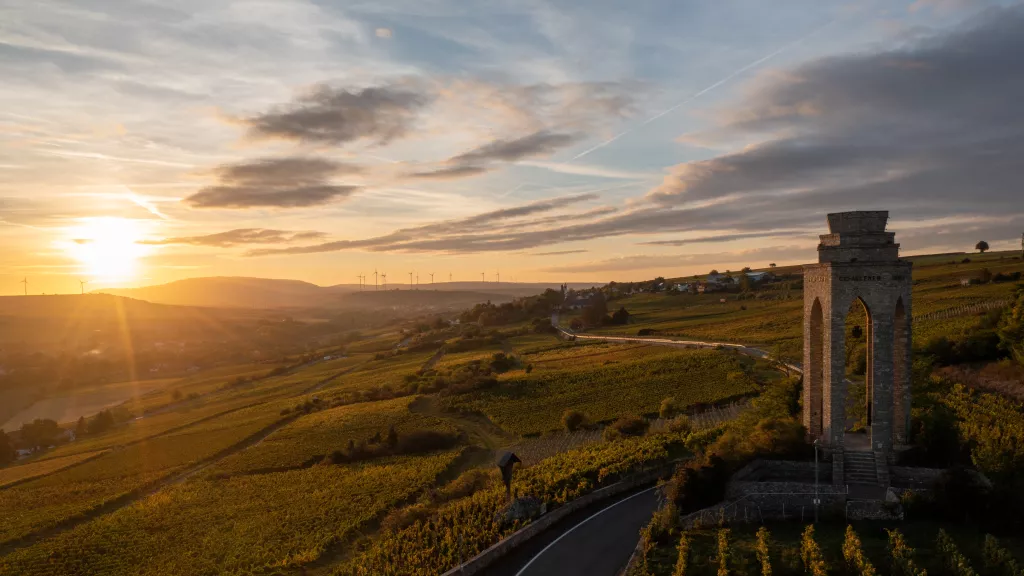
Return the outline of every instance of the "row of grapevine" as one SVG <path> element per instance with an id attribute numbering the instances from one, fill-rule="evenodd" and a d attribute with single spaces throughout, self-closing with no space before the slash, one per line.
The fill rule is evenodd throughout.
<path id="1" fill-rule="evenodd" d="M 718 562 L 717 576 L 730 576 L 729 529 L 723 529 L 718 530 L 717 539 L 717 564 Z"/>
<path id="2" fill-rule="evenodd" d="M 859 576 L 876 576 L 877 573 L 870 561 L 864 553 L 860 539 L 851 526 L 847 526 L 842 550 L 844 559 L 848 570 L 851 574 Z"/>
<path id="3" fill-rule="evenodd" d="M 983 548 L 983 557 L 985 572 L 991 576 L 1024 576 L 1024 569 L 1008 550 L 1000 545 L 997 539 L 991 535 L 986 535 L 984 539 Z"/>
<path id="4" fill-rule="evenodd" d="M 913 559 L 914 550 L 906 542 L 902 533 L 897 530 L 887 530 L 888 536 L 888 548 L 892 563 L 891 570 L 892 576 L 926 576 L 926 572 L 918 567 Z"/>
<path id="5" fill-rule="evenodd" d="M 801 558 L 805 572 L 809 576 L 827 576 L 828 572 L 828 567 L 820 547 L 814 537 L 814 525 L 808 525 L 802 534 L 801 545 Z"/>
<path id="6" fill-rule="evenodd" d="M 774 542 L 767 528 L 761 527 L 753 534 L 742 530 L 734 533 L 726 529 L 701 529 L 683 530 L 677 544 L 659 538 L 658 549 L 647 549 L 648 558 L 657 560 L 646 564 L 648 574 L 669 574 L 683 576 L 697 572 L 702 574 L 715 573 L 720 576 L 738 572 L 749 575 L 774 576 L 773 562 L 780 561 L 780 571 L 787 574 L 801 571 L 808 576 L 824 576 L 830 573 L 840 573 L 850 576 L 878 576 L 879 571 L 867 556 L 860 537 L 851 525 L 846 527 L 841 550 L 840 570 L 832 567 L 819 543 L 815 525 L 805 527 L 798 546 Z M 886 530 L 888 542 L 889 572 L 892 576 L 926 576 L 926 571 L 915 562 L 915 550 L 909 546 L 903 534 L 897 530 Z M 939 530 L 934 563 L 942 568 L 937 572 L 950 576 L 978 576 L 947 531 Z M 1009 551 L 990 535 L 984 537 L 982 556 L 985 576 L 1024 576 L 1020 564 Z M 833 538 L 832 527 L 825 526 L 825 539 Z"/>
<path id="7" fill-rule="evenodd" d="M 944 529 L 940 529 L 938 533 L 937 542 L 937 549 L 947 572 L 953 576 L 978 576 L 966 558 L 960 551 L 955 542 Z"/>

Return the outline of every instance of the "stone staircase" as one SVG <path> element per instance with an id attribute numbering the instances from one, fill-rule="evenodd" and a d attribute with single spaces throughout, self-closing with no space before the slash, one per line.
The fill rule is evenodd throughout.
<path id="1" fill-rule="evenodd" d="M 875 455 L 870 451 L 846 451 L 843 455 L 844 481 L 846 485 L 871 485 L 875 486 L 879 485 L 879 480 L 877 471 Z"/>

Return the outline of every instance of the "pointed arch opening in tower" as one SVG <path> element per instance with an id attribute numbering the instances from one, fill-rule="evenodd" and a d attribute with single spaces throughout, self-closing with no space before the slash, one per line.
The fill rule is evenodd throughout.
<path id="1" fill-rule="evenodd" d="M 809 363 L 805 370 L 805 384 L 808 390 L 806 396 L 807 401 L 805 406 L 808 416 L 805 420 L 805 425 L 810 435 L 815 438 L 819 437 L 823 431 L 823 393 L 824 371 L 823 353 L 824 347 L 824 320 L 822 307 L 820 301 L 816 298 L 813 303 L 810 316 Z"/>
<path id="2" fill-rule="evenodd" d="M 844 446 L 848 449 L 870 449 L 871 445 L 870 433 L 872 421 L 872 373 L 873 339 L 870 309 L 862 298 L 858 297 L 853 300 L 848 310 L 845 321 L 845 367 L 846 391 L 844 409 Z"/>

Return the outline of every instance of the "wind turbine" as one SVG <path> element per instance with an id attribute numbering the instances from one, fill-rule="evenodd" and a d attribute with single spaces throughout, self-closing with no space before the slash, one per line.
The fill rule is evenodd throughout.
<path id="1" fill-rule="evenodd" d="M 88 281 L 85 281 L 79 280 L 81 290 L 81 294 L 84 295 L 84 285 L 88 283 Z"/>
<path id="2" fill-rule="evenodd" d="M 357 275 L 357 279 L 359 280 L 360 291 L 362 291 L 363 287 L 363 276 L 361 275 Z"/>
<path id="3" fill-rule="evenodd" d="M 485 283 L 485 274 L 483 271 L 481 274 L 482 283 Z"/>
<path id="4" fill-rule="evenodd" d="M 417 272 L 416 274 L 416 289 L 418 290 L 419 279 L 418 274 Z"/>
<path id="5" fill-rule="evenodd" d="M 452 273 L 449 273 L 449 281 L 451 284 L 452 280 Z"/>
<path id="6" fill-rule="evenodd" d="M 19 283 L 22 283 L 24 286 L 24 295 L 27 296 L 27 287 L 28 283 L 27 281 L 27 277 L 26 277 Z"/>
<path id="7" fill-rule="evenodd" d="M 378 288 L 378 279 L 377 281 L 378 273 L 376 269 L 374 270 L 375 282 L 375 292 Z"/>
<path id="8" fill-rule="evenodd" d="M 413 276 L 414 272 L 409 272 L 410 280 L 410 285 L 409 289 L 412 290 L 413 284 Z"/>
<path id="9" fill-rule="evenodd" d="M 434 283 L 434 273 L 429 273 L 429 275 L 431 279 L 431 285 L 435 284 Z"/>
<path id="10" fill-rule="evenodd" d="M 500 284 L 500 271 L 496 271 L 496 283 Z"/>
<path id="11" fill-rule="evenodd" d="M 385 292 L 387 287 L 386 280 L 387 276 L 386 273 L 381 272 L 381 277 L 383 281 L 383 288 Z"/>

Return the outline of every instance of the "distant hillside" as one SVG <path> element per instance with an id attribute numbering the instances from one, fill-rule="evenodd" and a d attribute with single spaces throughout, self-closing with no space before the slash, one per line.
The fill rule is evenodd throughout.
<path id="1" fill-rule="evenodd" d="M 469 291 L 417 290 L 392 290 L 389 286 L 389 290 L 354 292 L 342 296 L 337 300 L 340 307 L 355 307 L 363 309 L 377 309 L 382 308 L 445 311 L 462 310 L 484 302 L 501 303 L 511 301 L 514 297 L 508 294 L 475 292 Z"/>
<path id="2" fill-rule="evenodd" d="M 109 294 L 87 294 L 83 295 L 0 296 L 0 349 L 9 344 L 30 345 L 65 345 L 73 349 L 77 343 L 96 340 L 133 338 L 162 333 L 168 338 L 186 334 L 192 336 L 210 332 L 210 326 L 217 326 L 220 331 L 240 320 L 254 320 L 257 313 L 233 309 L 201 308 L 164 305 Z"/>
<path id="3" fill-rule="evenodd" d="M 209 277 L 182 280 L 160 285 L 129 289 L 103 289 L 96 292 L 129 297 L 154 303 L 186 306 L 271 309 L 276 308 L 329 308 L 341 304 L 340 295 L 375 292 L 381 294 L 420 292 L 433 294 L 454 292 L 464 294 L 456 298 L 422 297 L 416 301 L 417 305 L 431 304 L 426 300 L 433 300 L 440 305 L 449 306 L 455 301 L 468 301 L 471 306 L 481 294 L 484 300 L 505 301 L 512 298 L 538 294 L 549 288 L 558 289 L 560 285 L 555 283 L 439 282 L 432 284 L 425 282 L 411 290 L 408 284 L 389 282 L 385 293 L 382 279 L 376 291 L 372 283 L 360 289 L 359 284 L 345 284 L 323 287 L 302 281 L 237 277 Z M 568 287 L 577 289 L 603 285 L 602 283 L 571 283 Z M 366 300 L 375 304 L 377 300 Z M 396 297 L 382 296 L 386 299 Z"/>
<path id="4" fill-rule="evenodd" d="M 267 279 L 239 277 L 208 277 L 186 279 L 165 284 L 131 289 L 104 289 L 97 292 L 134 298 L 154 303 L 204 307 L 265 308 L 317 307 L 337 294 L 352 291 L 343 287 L 329 290 L 310 283 L 294 280 Z"/>

